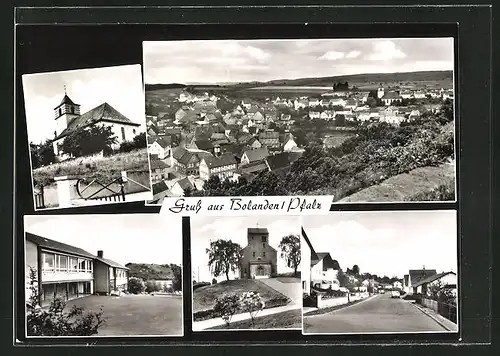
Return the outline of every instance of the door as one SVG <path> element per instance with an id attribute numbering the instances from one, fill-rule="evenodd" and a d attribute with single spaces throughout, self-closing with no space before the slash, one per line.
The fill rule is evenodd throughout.
<path id="1" fill-rule="evenodd" d="M 260 265 L 259 265 L 256 270 L 256 276 L 265 276 L 267 275 L 264 266 Z"/>

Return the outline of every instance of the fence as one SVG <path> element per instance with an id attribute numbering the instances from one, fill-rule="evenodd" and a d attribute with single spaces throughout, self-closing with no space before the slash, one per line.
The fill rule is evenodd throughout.
<path id="1" fill-rule="evenodd" d="M 421 304 L 426 307 L 433 310 L 454 323 L 457 323 L 457 307 L 456 305 L 430 299 L 426 298 L 421 298 L 420 303 Z"/>
<path id="2" fill-rule="evenodd" d="M 43 187 L 40 187 L 40 191 L 34 193 L 35 208 L 38 209 L 44 209 L 45 207 L 44 194 Z"/>

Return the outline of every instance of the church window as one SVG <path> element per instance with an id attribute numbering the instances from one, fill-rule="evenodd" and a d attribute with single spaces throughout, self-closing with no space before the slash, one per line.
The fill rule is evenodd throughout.
<path id="1" fill-rule="evenodd" d="M 253 252 L 253 256 L 255 259 L 256 254 L 257 253 Z"/>
<path id="2" fill-rule="evenodd" d="M 121 127 L 122 140 L 126 140 L 125 134 L 125 130 L 124 127 Z"/>
<path id="3" fill-rule="evenodd" d="M 75 109 L 72 105 L 71 109 L 71 113 L 74 114 L 75 113 Z"/>
<path id="4" fill-rule="evenodd" d="M 263 257 L 266 257 L 266 253 L 264 251 L 263 253 Z"/>
<path id="5" fill-rule="evenodd" d="M 135 135 L 136 134 L 136 130 L 134 128 L 133 130 L 133 134 Z"/>
<path id="6" fill-rule="evenodd" d="M 59 108 L 58 112 L 59 110 L 59 116 L 63 115 L 62 114 L 62 108 Z"/>

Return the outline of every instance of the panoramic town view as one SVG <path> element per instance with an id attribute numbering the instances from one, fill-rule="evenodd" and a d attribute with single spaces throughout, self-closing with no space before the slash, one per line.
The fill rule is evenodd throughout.
<path id="1" fill-rule="evenodd" d="M 303 334 L 312 334 L 454 332 L 458 332 L 458 299 L 456 211 L 430 211 L 340 212 L 322 216 L 308 216 L 303 218 L 301 275 L 303 294 Z"/>
<path id="2" fill-rule="evenodd" d="M 280 40 L 249 40 L 144 42 L 144 61 L 148 151 L 150 155 L 153 186 L 153 204 L 160 204 L 167 197 L 194 196 L 317 195 L 332 195 L 334 201 L 352 202 L 395 201 L 455 201 L 455 188 L 453 58 L 453 38 L 372 39 Z"/>

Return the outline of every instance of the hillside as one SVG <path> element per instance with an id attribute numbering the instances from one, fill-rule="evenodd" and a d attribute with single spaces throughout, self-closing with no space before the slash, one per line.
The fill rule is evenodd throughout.
<path id="1" fill-rule="evenodd" d="M 134 277 L 141 278 L 145 280 L 157 280 L 174 279 L 174 273 L 172 269 L 172 265 L 164 264 L 166 265 L 153 264 L 133 263 L 129 263 L 125 265 L 129 269 L 129 273 L 130 277 Z"/>

